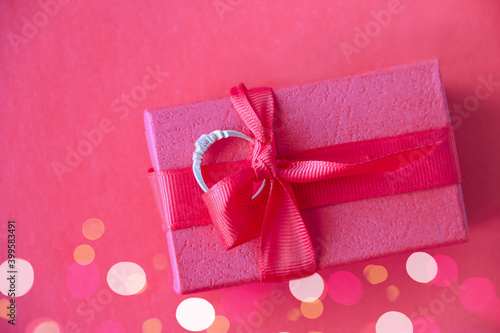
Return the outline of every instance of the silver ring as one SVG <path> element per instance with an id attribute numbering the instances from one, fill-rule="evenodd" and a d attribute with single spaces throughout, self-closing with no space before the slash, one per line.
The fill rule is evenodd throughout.
<path id="1" fill-rule="evenodd" d="M 195 143 L 196 148 L 193 154 L 193 172 L 196 179 L 201 188 L 206 192 L 208 191 L 208 188 L 204 181 L 200 168 L 203 157 L 205 152 L 211 144 L 221 139 L 231 137 L 236 137 L 241 138 L 253 143 L 253 140 L 244 134 L 236 131 L 230 130 L 216 130 L 209 134 L 204 134 L 199 137 Z M 264 179 L 263 183 L 256 193 L 252 196 L 252 200 L 253 199 L 260 194 L 266 183 L 266 180 Z"/>

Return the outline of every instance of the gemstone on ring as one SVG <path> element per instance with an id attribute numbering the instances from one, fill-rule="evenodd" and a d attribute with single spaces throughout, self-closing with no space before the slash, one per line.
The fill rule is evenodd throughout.
<path id="1" fill-rule="evenodd" d="M 221 139 L 231 137 L 236 137 L 241 138 L 253 143 L 253 140 L 244 134 L 236 131 L 228 130 L 217 130 L 207 134 L 203 134 L 198 138 L 194 144 L 196 148 L 193 154 L 193 172 L 196 179 L 201 188 L 206 192 L 208 188 L 203 179 L 200 166 L 203 159 L 204 154 L 209 147 L 215 142 Z M 252 197 L 253 199 L 260 194 L 266 183 L 265 178 L 261 186 L 258 190 Z"/>

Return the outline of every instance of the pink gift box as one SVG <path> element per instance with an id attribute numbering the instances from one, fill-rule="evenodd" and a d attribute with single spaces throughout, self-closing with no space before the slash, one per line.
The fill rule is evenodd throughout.
<path id="1" fill-rule="evenodd" d="M 274 127 L 278 155 L 338 144 L 386 137 L 449 126 L 449 115 L 437 60 L 433 60 L 390 68 L 343 78 L 274 90 L 277 112 Z M 315 249 L 319 269 L 402 252 L 463 242 L 469 239 L 460 183 L 446 186 L 325 206 L 301 211 Z M 166 231 L 175 291 L 182 294 L 251 282 L 259 281 L 258 251 L 259 239 L 254 239 L 226 252 L 212 224 Z M 191 167 L 194 143 L 201 134 L 206 134 L 218 129 L 230 129 L 245 133 L 249 133 L 231 103 L 228 96 L 217 99 L 144 111 L 146 133 L 153 169 L 158 171 Z M 243 140 L 230 138 L 216 142 L 205 154 L 204 164 L 209 164 L 250 159 L 252 147 Z"/>

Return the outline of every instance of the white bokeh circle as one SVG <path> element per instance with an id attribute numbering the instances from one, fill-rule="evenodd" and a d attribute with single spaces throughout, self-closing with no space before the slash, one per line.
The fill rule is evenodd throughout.
<path id="1" fill-rule="evenodd" d="M 407 316 L 400 312 L 394 311 L 390 311 L 383 314 L 378 320 L 376 324 L 376 333 L 413 333 L 413 326 L 411 320 Z"/>
<path id="2" fill-rule="evenodd" d="M 8 260 L 4 261 L 0 266 L 0 276 L 2 277 L 0 280 L 0 291 L 4 296 L 10 297 L 10 289 L 15 293 L 15 297 L 23 296 L 30 290 L 33 285 L 34 281 L 34 271 L 32 266 L 29 262 L 25 260 L 20 258 L 16 258 L 15 261 L 14 266 L 11 268 Z M 14 284 L 14 288 L 11 289 L 11 282 L 12 280 Z M 8 278 L 13 275 L 15 279 L 8 280 Z M 10 272 L 16 272 L 14 273 L 8 273 Z"/>
<path id="3" fill-rule="evenodd" d="M 181 302 L 177 308 L 176 313 L 176 317 L 179 324 L 185 329 L 189 331 L 197 332 L 205 330 L 214 322 L 215 318 L 215 311 L 211 303 L 206 300 L 202 298 L 188 298 Z"/>
<path id="4" fill-rule="evenodd" d="M 146 275 L 144 271 L 138 264 L 131 262 L 119 262 L 111 267 L 108 272 L 107 277 L 107 282 L 110 288 L 117 294 L 127 296 L 136 294 L 140 292 L 145 287 L 146 283 Z"/>
<path id="5" fill-rule="evenodd" d="M 436 277 L 438 269 L 437 262 L 432 256 L 427 253 L 423 252 L 416 252 L 410 255 L 406 263 L 406 269 L 408 274 L 411 278 L 417 282 L 422 283 L 427 283 L 431 281 Z"/>
<path id="6" fill-rule="evenodd" d="M 321 297 L 324 291 L 325 286 L 323 278 L 317 273 L 315 273 L 307 277 L 293 280 L 289 280 L 289 287 L 290 291 L 295 298 L 301 301 L 309 302 L 313 302 Z"/>

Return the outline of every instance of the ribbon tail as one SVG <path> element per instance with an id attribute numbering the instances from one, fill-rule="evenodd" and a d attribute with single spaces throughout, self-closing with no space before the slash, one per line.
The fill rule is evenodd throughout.
<path id="1" fill-rule="evenodd" d="M 254 173 L 252 169 L 244 169 L 225 178 L 213 186 L 202 196 L 210 215 L 212 222 L 227 251 L 243 241 L 241 239 L 247 239 L 252 236 L 247 233 L 251 231 L 247 225 L 249 219 L 252 199 Z"/>
<path id="2" fill-rule="evenodd" d="M 308 232 L 300 213 L 291 187 L 289 183 L 274 178 L 271 182 L 271 190 L 262 228 L 260 254 L 260 271 L 261 281 L 270 282 L 280 281 L 286 279 L 302 277 L 309 275 L 316 271 L 316 259 L 312 243 Z"/>
<path id="3" fill-rule="evenodd" d="M 414 148 L 398 152 L 375 158 L 367 158 L 362 161 L 355 163 L 342 163 L 330 161 L 321 161 L 317 160 L 309 161 L 293 161 L 281 160 L 278 164 L 279 166 L 278 177 L 286 181 L 293 183 L 303 183 L 323 180 L 336 177 L 343 177 L 353 175 L 372 173 L 381 173 L 394 172 L 403 168 L 429 155 L 442 141 L 428 145 Z"/>

